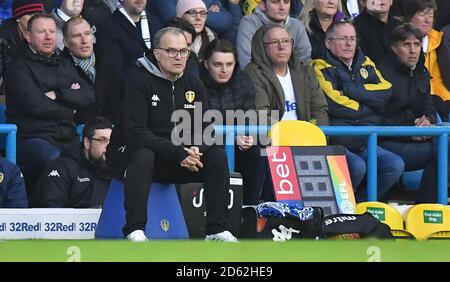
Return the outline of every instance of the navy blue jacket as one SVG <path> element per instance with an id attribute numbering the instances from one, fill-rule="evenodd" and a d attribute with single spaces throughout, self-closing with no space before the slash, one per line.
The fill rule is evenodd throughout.
<path id="1" fill-rule="evenodd" d="M 0 157 L 0 208 L 28 208 L 28 203 L 26 190 L 24 180 L 21 172 L 18 166 L 12 163 L 5 159 Z"/>
<path id="2" fill-rule="evenodd" d="M 381 116 L 391 96 L 391 84 L 385 80 L 372 61 L 357 49 L 351 68 L 335 57 L 328 51 L 326 52 L 325 59 L 318 59 L 314 60 L 314 66 L 319 83 L 327 98 L 329 108 L 328 113 L 331 125 L 379 125 L 381 122 Z M 349 138 L 339 138 L 339 143 L 351 147 L 358 148 L 365 147 L 365 138 L 361 137 L 353 137 Z"/>
<path id="3" fill-rule="evenodd" d="M 414 120 L 424 115 L 430 119 L 432 123 L 435 123 L 436 117 L 436 110 L 432 99 L 430 87 L 430 77 L 429 73 L 423 65 L 423 61 L 419 61 L 414 71 L 399 61 L 396 56 L 392 54 L 389 59 L 379 65 L 380 70 L 387 79 L 392 82 L 392 96 L 387 106 L 383 116 L 383 124 L 387 125 L 410 126 L 414 126 Z"/>

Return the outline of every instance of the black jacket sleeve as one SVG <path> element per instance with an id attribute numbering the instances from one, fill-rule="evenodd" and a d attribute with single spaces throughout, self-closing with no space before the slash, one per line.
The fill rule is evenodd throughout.
<path id="1" fill-rule="evenodd" d="M 11 62 L 8 66 L 6 73 L 6 77 L 5 81 L 8 107 L 11 105 L 16 108 L 27 114 L 38 118 L 53 119 L 65 119 L 73 117 L 73 109 L 65 106 L 47 97 L 41 89 L 32 72 L 30 71 L 22 60 L 18 59 Z"/>
<path id="2" fill-rule="evenodd" d="M 56 101 L 66 106 L 78 110 L 89 109 L 95 106 L 96 102 L 95 97 L 95 92 L 94 87 L 86 82 L 78 73 L 70 58 L 64 58 L 64 62 L 62 66 L 61 72 L 61 77 L 59 80 L 59 88 L 56 92 Z M 73 84 L 78 84 L 80 88 L 76 89 L 71 89 Z"/>

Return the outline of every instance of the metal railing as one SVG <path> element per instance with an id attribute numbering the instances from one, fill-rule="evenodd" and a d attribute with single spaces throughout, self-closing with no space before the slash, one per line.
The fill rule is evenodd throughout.
<path id="1" fill-rule="evenodd" d="M 446 205 L 448 202 L 448 175 L 447 171 L 448 167 L 448 136 L 450 133 L 450 126 L 423 127 L 405 126 L 322 126 L 321 129 L 327 136 L 368 136 L 367 157 L 367 185 L 368 201 L 377 201 L 377 158 L 376 149 L 378 136 L 438 136 L 438 149 L 437 166 L 438 170 L 437 189 L 437 202 Z M 233 171 L 234 169 L 234 152 L 235 136 L 239 134 L 266 134 L 270 128 L 269 126 L 215 126 L 216 134 L 220 134 L 225 136 L 225 150 L 227 154 L 229 167 Z"/>

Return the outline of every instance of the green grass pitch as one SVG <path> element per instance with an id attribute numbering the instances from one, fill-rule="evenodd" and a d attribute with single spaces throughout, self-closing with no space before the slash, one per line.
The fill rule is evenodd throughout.
<path id="1" fill-rule="evenodd" d="M 384 241 L 376 240 L 357 240 L 353 241 L 335 240 L 320 240 L 316 241 L 300 240 L 278 243 L 267 240 L 243 241 L 236 243 L 207 242 L 194 240 L 176 241 L 151 241 L 147 243 L 134 243 L 121 240 L 6 240 L 0 242 L 0 262 L 62 262 L 71 261 L 94 262 L 130 261 L 163 262 L 199 262 L 203 261 L 220 262 L 331 262 L 341 261 L 352 262 L 381 261 L 385 262 L 398 261 L 418 261 L 422 262 L 435 261 L 450 261 L 450 240 L 433 240 L 422 242 L 411 240 Z"/>

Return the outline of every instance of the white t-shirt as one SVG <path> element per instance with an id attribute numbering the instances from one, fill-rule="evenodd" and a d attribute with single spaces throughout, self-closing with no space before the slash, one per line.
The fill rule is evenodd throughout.
<path id="1" fill-rule="evenodd" d="M 282 86 L 285 97 L 285 111 L 282 120 L 297 120 L 297 112 L 296 114 L 297 102 L 295 96 L 289 68 L 288 69 L 287 73 L 285 76 L 281 76 L 277 75 L 277 77 L 280 82 L 281 86 Z"/>

